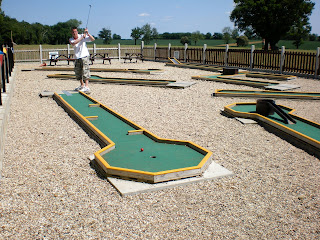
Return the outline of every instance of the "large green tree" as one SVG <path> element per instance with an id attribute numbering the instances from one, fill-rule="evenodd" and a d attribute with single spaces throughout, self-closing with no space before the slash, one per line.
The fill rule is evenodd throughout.
<path id="1" fill-rule="evenodd" d="M 81 21 L 79 21 L 75 19 L 71 19 L 65 22 L 59 22 L 51 27 L 52 32 L 50 41 L 52 45 L 53 44 L 66 44 L 70 42 L 68 41 L 71 36 L 71 28 L 74 27 L 78 27 L 81 25 Z M 83 32 L 82 31 L 82 29 L 78 29 L 79 33 Z"/>
<path id="2" fill-rule="evenodd" d="M 204 35 L 199 32 L 201 31 L 196 31 L 191 34 L 191 38 L 195 43 L 196 46 L 197 44 L 197 42 L 202 39 L 204 39 Z"/>
<path id="3" fill-rule="evenodd" d="M 256 34 L 265 39 L 265 50 L 267 50 L 269 43 L 272 49 L 277 49 L 276 44 L 290 29 L 294 25 L 298 26 L 302 22 L 307 24 L 315 4 L 309 0 L 234 0 L 235 6 L 230 16 L 230 18 L 240 30 L 244 30 L 248 27 L 251 27 Z"/>
<path id="4" fill-rule="evenodd" d="M 232 38 L 232 29 L 229 27 L 224 27 L 222 31 L 223 36 L 223 40 L 224 40 L 226 44 L 229 44 Z"/>
<path id="5" fill-rule="evenodd" d="M 112 40 L 112 39 L 111 35 L 112 37 L 111 30 L 109 29 L 104 28 L 99 32 L 98 36 L 102 39 L 104 40 L 102 41 L 106 44 L 110 44 Z"/>
<path id="6" fill-rule="evenodd" d="M 137 27 L 135 28 L 134 28 L 130 31 L 132 31 L 131 34 L 132 39 L 136 40 L 135 41 L 135 46 L 138 39 L 140 39 L 143 33 L 141 28 Z"/>
<path id="7" fill-rule="evenodd" d="M 141 31 L 142 29 L 143 35 L 142 40 L 147 44 L 149 44 L 152 39 L 152 34 L 153 36 L 152 32 L 151 25 L 147 23 L 147 25 L 146 23 L 143 27 L 142 25 Z"/>

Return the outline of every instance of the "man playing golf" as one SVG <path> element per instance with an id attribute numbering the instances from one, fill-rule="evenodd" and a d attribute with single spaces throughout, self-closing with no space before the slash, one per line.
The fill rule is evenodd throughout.
<path id="1" fill-rule="evenodd" d="M 69 39 L 70 44 L 74 47 L 75 61 L 74 65 L 74 69 L 76 76 L 77 79 L 80 80 L 80 86 L 75 89 L 77 91 L 81 91 L 87 93 L 91 92 L 90 91 L 88 84 L 89 84 L 90 73 L 89 64 L 89 57 L 90 55 L 88 49 L 86 45 L 86 42 L 91 42 L 95 40 L 95 39 L 92 35 L 88 33 L 88 29 L 86 27 L 83 34 L 78 34 L 78 32 L 77 27 L 73 27 L 72 30 L 72 38 Z"/>

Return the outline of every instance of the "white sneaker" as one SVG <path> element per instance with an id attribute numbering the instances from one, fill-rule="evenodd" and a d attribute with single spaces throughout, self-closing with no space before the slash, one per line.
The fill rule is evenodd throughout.
<path id="1" fill-rule="evenodd" d="M 89 87 L 82 87 L 82 89 L 78 91 L 80 91 L 85 93 L 89 93 L 90 91 Z"/>
<path id="2" fill-rule="evenodd" d="M 84 87 L 80 85 L 80 86 L 74 89 L 76 91 L 82 91 L 80 90 L 84 88 Z"/>

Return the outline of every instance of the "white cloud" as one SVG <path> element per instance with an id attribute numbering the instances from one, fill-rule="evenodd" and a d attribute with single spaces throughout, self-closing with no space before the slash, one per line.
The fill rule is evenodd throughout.
<path id="1" fill-rule="evenodd" d="M 147 17 L 151 15 L 147 13 L 146 13 L 142 13 L 137 16 L 142 17 Z"/>

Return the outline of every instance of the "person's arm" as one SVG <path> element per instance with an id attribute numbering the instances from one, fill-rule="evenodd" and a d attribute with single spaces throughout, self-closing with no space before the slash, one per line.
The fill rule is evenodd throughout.
<path id="1" fill-rule="evenodd" d="M 85 35 L 80 35 L 82 36 L 76 39 L 77 40 L 71 41 L 69 40 L 70 43 L 73 47 L 75 45 L 85 38 Z"/>
<path id="2" fill-rule="evenodd" d="M 87 34 L 92 42 L 93 41 L 96 39 L 90 34 L 89 33 L 87 27 L 84 31 L 84 35 L 86 36 Z"/>

